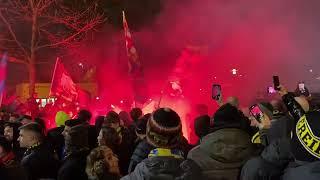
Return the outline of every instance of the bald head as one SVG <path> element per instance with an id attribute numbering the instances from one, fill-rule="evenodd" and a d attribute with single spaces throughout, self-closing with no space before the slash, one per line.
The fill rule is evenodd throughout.
<path id="1" fill-rule="evenodd" d="M 236 97 L 232 96 L 227 98 L 227 103 L 228 103 L 237 108 L 239 107 L 239 99 Z"/>

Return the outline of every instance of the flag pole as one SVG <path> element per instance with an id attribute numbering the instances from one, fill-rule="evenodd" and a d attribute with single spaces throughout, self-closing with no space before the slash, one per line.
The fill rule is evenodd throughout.
<path id="1" fill-rule="evenodd" d="M 58 62 L 60 59 L 61 58 L 57 57 L 55 65 L 53 74 L 51 83 L 50 87 L 49 98 L 52 94 L 51 89 L 52 91 L 52 86 L 54 79 L 55 75 Z"/>
<path id="2" fill-rule="evenodd" d="M 5 66 L 4 69 L 5 67 L 5 75 L 3 81 L 4 83 L 2 84 L 5 84 L 6 76 L 6 70 L 7 66 L 6 68 L 7 64 L 6 66 L 7 63 L 7 58 L 6 60 L 7 56 L 7 52 L 5 52 L 2 56 L 1 60 L 0 64 L 1 62 L 1 66 Z M 1 108 L 2 104 L 4 93 L 4 85 L 0 95 L 0 106 Z"/>

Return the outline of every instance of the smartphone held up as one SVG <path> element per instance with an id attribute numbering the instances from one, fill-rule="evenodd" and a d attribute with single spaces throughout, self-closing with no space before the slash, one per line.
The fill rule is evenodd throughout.
<path id="1" fill-rule="evenodd" d="M 277 92 L 278 91 L 280 90 L 279 85 L 280 87 L 280 83 L 279 76 L 273 76 L 273 80 L 274 88 Z"/>
<path id="2" fill-rule="evenodd" d="M 249 108 L 250 115 L 254 117 L 259 123 L 261 122 L 263 117 L 263 113 L 260 108 L 257 104 L 254 105 Z"/>
<path id="3" fill-rule="evenodd" d="M 221 85 L 217 84 L 213 84 L 212 89 L 212 99 L 217 100 L 219 100 L 221 97 L 221 92 L 222 88 L 221 90 Z"/>

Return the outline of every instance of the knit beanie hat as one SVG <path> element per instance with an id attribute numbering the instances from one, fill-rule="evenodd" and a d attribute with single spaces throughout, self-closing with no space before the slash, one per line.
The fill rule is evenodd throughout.
<path id="1" fill-rule="evenodd" d="M 82 149 L 80 148 L 87 148 L 89 147 L 88 142 L 88 126 L 83 124 L 79 124 L 81 125 L 78 125 L 71 127 L 68 133 L 68 135 L 65 139 L 66 145 L 66 149 L 70 151 Z"/>
<path id="2" fill-rule="evenodd" d="M 296 125 L 295 130 L 294 136 L 291 142 L 291 149 L 293 154 L 295 158 L 296 159 L 300 161 L 306 161 L 311 162 L 320 160 L 320 112 L 316 111 L 313 111 L 308 113 L 300 119 Z"/>
<path id="3" fill-rule="evenodd" d="M 55 118 L 56 126 L 59 127 L 63 126 L 65 125 L 65 121 L 69 120 L 70 118 L 70 116 L 66 113 L 62 111 L 58 111 L 60 112 L 57 112 Z"/>
<path id="4" fill-rule="evenodd" d="M 262 102 L 258 104 L 258 105 L 262 112 L 266 114 L 271 120 L 273 116 L 273 107 L 270 103 L 266 102 Z"/>
<path id="5" fill-rule="evenodd" d="M 217 128 L 221 128 L 228 127 L 229 125 L 237 123 L 238 125 L 240 122 L 240 116 L 237 108 L 228 103 L 219 108 L 215 113 L 213 117 L 214 121 L 214 127 Z"/>
<path id="6" fill-rule="evenodd" d="M 147 139 L 148 143 L 156 147 L 161 148 L 170 148 L 168 149 L 174 148 L 178 145 L 180 138 L 182 134 L 182 128 L 181 121 L 179 116 L 176 112 L 169 108 L 160 108 L 153 113 L 147 125 Z"/>

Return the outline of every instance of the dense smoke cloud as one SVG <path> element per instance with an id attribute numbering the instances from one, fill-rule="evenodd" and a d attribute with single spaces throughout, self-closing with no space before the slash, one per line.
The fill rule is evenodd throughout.
<path id="1" fill-rule="evenodd" d="M 197 83 L 197 89 L 205 89 L 207 93 L 206 97 L 210 95 L 211 84 L 215 82 L 225 84 L 230 94 L 254 93 L 265 90 L 267 86 L 272 84 L 272 75 L 280 75 L 280 80 L 291 88 L 295 87 L 296 82 L 302 80 L 306 82 L 308 86 L 315 90 L 319 89 L 316 78 L 320 74 L 319 70 L 318 51 L 319 43 L 317 34 L 319 27 L 317 20 L 319 13 L 315 8 L 320 3 L 316 1 L 289 0 L 279 1 L 258 1 L 250 0 L 240 1 L 230 0 L 226 1 L 216 0 L 188 1 L 167 1 L 162 11 L 153 23 L 142 28 L 137 32 L 132 33 L 142 62 L 145 68 L 146 92 L 151 92 L 153 97 L 155 91 L 162 89 L 169 79 L 177 61 L 182 55 L 183 50 L 188 46 L 197 46 L 202 47 L 201 53 L 202 57 L 189 65 L 185 70 L 185 74 L 192 74 L 192 78 L 187 83 Z M 126 73 L 126 59 L 124 41 L 122 34 L 113 32 L 105 34 L 105 39 L 98 44 L 103 53 L 100 63 L 108 61 L 108 69 L 112 66 L 122 67 L 120 73 Z M 230 72 L 234 67 L 242 77 L 233 77 Z M 188 89 L 183 90 L 188 94 L 192 86 L 184 84 Z M 116 34 L 116 38 L 110 38 Z M 310 68 L 314 71 L 309 72 Z M 195 94 L 200 92 L 192 92 Z"/>

